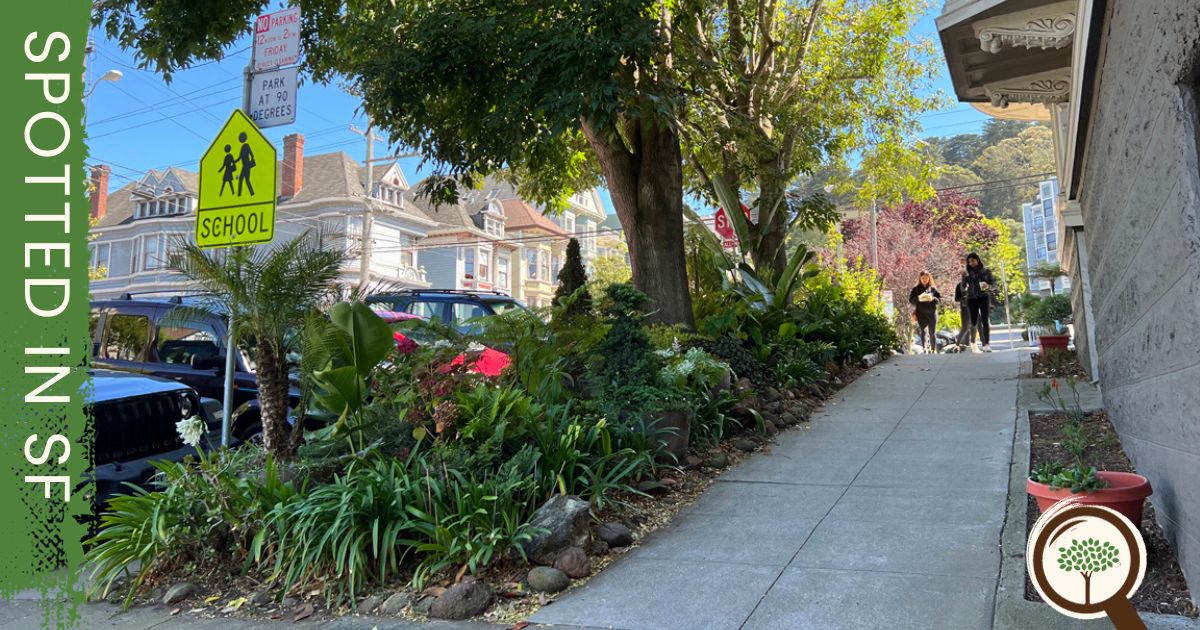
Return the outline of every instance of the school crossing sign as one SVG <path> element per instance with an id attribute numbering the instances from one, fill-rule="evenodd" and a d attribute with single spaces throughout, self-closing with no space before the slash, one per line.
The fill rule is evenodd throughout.
<path id="1" fill-rule="evenodd" d="M 201 159 L 195 239 L 200 248 L 226 247 L 270 242 L 273 237 L 277 194 L 276 149 L 242 110 L 235 110 Z"/>

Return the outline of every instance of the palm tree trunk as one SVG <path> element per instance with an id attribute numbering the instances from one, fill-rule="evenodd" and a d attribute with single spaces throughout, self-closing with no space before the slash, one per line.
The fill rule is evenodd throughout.
<path id="1" fill-rule="evenodd" d="M 294 453 L 294 443 L 287 420 L 289 383 L 286 360 L 274 348 L 264 344 L 257 351 L 259 398 L 263 431 L 264 449 L 279 461 L 288 461 Z"/>

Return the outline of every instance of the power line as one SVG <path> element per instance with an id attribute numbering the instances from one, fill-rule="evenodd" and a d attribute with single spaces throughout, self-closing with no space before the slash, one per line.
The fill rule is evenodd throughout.
<path id="1" fill-rule="evenodd" d="M 992 180 L 969 184 L 935 189 L 935 192 L 942 192 L 954 190 L 959 190 L 981 186 L 1011 182 L 1022 180 L 1043 178 L 1056 175 L 1054 172 L 1046 172 L 999 180 Z"/>

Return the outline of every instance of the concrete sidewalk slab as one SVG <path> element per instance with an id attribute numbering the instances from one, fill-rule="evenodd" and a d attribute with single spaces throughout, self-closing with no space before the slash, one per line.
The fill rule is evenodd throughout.
<path id="1" fill-rule="evenodd" d="M 1003 523 L 1004 515 L 995 510 L 996 502 L 1004 500 L 1005 490 L 997 490 L 989 492 L 949 493 L 941 488 L 894 488 L 859 486 L 851 486 L 829 513 L 829 520 L 852 520 L 903 523 L 962 525 L 992 525 L 998 527 Z"/>
<path id="2" fill-rule="evenodd" d="M 999 540 L 1005 512 L 1015 421 L 1017 354 L 996 352 L 990 355 L 897 357 L 873 369 L 812 414 L 811 421 L 779 436 L 776 444 L 726 472 L 674 527 L 658 531 L 590 583 L 538 612 L 531 620 L 539 624 L 625 628 L 919 628 L 990 629 L 1000 564 Z M 794 558 L 779 562 L 794 549 Z"/>
<path id="3" fill-rule="evenodd" d="M 789 519 L 787 527 L 780 527 L 778 520 L 751 516 L 715 516 L 689 513 L 681 515 L 671 524 L 655 532 L 644 541 L 638 551 L 639 557 L 666 560 L 704 561 L 726 564 L 741 564 L 762 567 L 767 566 L 781 569 L 789 563 L 820 521 L 819 516 L 802 519 Z"/>
<path id="4" fill-rule="evenodd" d="M 559 601 L 540 610 L 532 619 L 536 623 L 553 626 L 613 628 L 619 630 L 674 630 L 678 629 L 727 630 L 741 626 L 779 575 L 779 568 L 709 562 L 696 562 L 642 558 L 632 552 L 591 580 L 585 587 L 569 593 Z"/>
<path id="5" fill-rule="evenodd" d="M 999 569 L 999 525 L 932 524 L 928 523 L 865 521 L 839 519 L 831 517 L 818 526 L 791 566 L 813 568 L 890 572 L 963 577 L 995 578 Z"/>
<path id="6" fill-rule="evenodd" d="M 746 630 L 814 629 L 870 629 L 909 630 L 989 628 L 991 624 L 994 581 L 988 578 L 968 578 L 880 572 L 789 568 L 772 588 L 747 622 L 739 628 Z"/>
<path id="7" fill-rule="evenodd" d="M 824 517 L 842 495 L 844 490 L 840 486 L 746 483 L 727 480 L 720 480 L 712 485 L 686 512 L 694 514 L 721 516 L 738 516 L 768 519 L 775 522 Z"/>

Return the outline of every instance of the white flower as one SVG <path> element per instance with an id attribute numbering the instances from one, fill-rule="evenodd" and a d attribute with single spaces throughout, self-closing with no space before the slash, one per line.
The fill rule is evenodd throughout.
<path id="1" fill-rule="evenodd" d="M 672 342 L 671 349 L 674 354 L 679 354 L 682 348 L 680 343 L 678 337 L 674 337 Z"/>
<path id="2" fill-rule="evenodd" d="M 194 447 L 198 444 L 205 432 L 205 426 L 203 420 L 197 416 L 193 416 L 176 422 L 176 430 L 185 444 Z"/>

